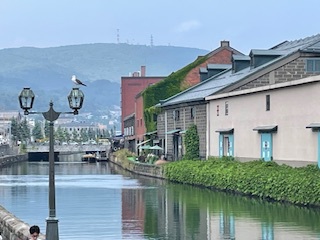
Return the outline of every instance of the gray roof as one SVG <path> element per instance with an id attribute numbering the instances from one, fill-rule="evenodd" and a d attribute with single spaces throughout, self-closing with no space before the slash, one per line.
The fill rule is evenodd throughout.
<path id="1" fill-rule="evenodd" d="M 291 52 L 292 52 L 305 49 L 320 41 L 320 34 L 316 34 L 318 35 L 315 35 L 301 39 L 291 41 L 287 41 L 281 44 L 280 44 L 273 48 L 271 49 L 284 50 L 288 50 Z"/>
<path id="2" fill-rule="evenodd" d="M 207 64 L 207 69 L 227 69 L 231 67 L 231 64 Z"/>
<path id="3" fill-rule="evenodd" d="M 201 67 L 199 69 L 200 74 L 201 73 L 208 73 L 208 72 L 207 68 Z"/>
<path id="4" fill-rule="evenodd" d="M 252 49 L 250 53 L 250 54 L 259 55 L 274 55 L 279 56 L 288 54 L 291 51 L 287 50 L 273 50 L 257 49 Z"/>
<path id="5" fill-rule="evenodd" d="M 233 54 L 232 57 L 234 60 L 242 60 L 249 61 L 250 60 L 250 56 L 244 55 L 239 55 Z"/>
<path id="6" fill-rule="evenodd" d="M 270 54 L 282 55 L 281 56 L 262 65 L 258 67 L 252 69 L 248 67 L 238 72 L 233 73 L 231 67 L 224 71 L 216 75 L 215 75 L 204 81 L 199 83 L 196 85 L 167 99 L 160 102 L 160 106 L 168 106 L 182 103 L 187 102 L 191 102 L 205 100 L 205 97 L 212 95 L 233 84 L 239 82 L 243 80 L 250 75 L 259 71 L 267 66 L 280 60 L 300 50 L 308 51 L 318 49 L 320 50 L 320 34 L 307 38 L 293 41 L 287 41 L 278 45 L 275 47 L 270 49 Z M 268 50 L 261 50 L 260 54 L 266 54 Z M 243 60 L 248 58 L 243 55 Z M 253 50 L 256 51 L 258 54 L 258 50 Z"/>
<path id="7" fill-rule="evenodd" d="M 206 97 L 226 86 L 232 82 L 237 80 L 242 71 L 241 71 L 236 74 L 232 74 L 231 68 L 229 67 L 230 68 L 226 70 L 221 73 L 210 78 L 191 87 L 186 90 L 171 97 L 161 102 L 161 106 L 168 106 L 181 103 L 184 102 L 190 102 L 202 100 Z"/>

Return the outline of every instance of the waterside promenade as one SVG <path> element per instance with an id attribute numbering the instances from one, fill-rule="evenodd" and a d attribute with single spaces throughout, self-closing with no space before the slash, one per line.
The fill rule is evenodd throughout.
<path id="1" fill-rule="evenodd" d="M 25 223 L 9 212 L 4 208 L 0 205 L 0 230 L 2 238 L 8 240 L 25 240 L 29 233 L 29 225 Z M 28 154 L 18 154 L 18 147 L 11 147 L 8 145 L 0 145 L 0 168 L 17 162 L 27 161 L 28 157 Z M 42 240 L 44 237 L 42 234 Z"/>
<path id="2" fill-rule="evenodd" d="M 0 208 L 0 227 L 1 235 L 4 240 L 25 240 L 28 238 L 29 234 L 29 230 L 30 226 L 26 223 L 22 221 L 2 207 L 1 205 Z M 42 234 L 40 234 L 39 239 L 45 239 L 45 236 Z"/>

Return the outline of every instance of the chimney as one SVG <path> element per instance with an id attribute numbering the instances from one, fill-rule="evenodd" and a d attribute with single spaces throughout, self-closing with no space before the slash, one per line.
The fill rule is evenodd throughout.
<path id="1" fill-rule="evenodd" d="M 146 75 L 146 66 L 141 66 L 141 77 L 145 77 Z"/>
<path id="2" fill-rule="evenodd" d="M 221 47 L 230 47 L 229 41 L 227 41 L 223 40 L 222 42 L 221 40 Z"/>
<path id="3" fill-rule="evenodd" d="M 140 77 L 140 75 L 138 71 L 134 71 L 136 72 L 133 72 L 132 77 Z"/>

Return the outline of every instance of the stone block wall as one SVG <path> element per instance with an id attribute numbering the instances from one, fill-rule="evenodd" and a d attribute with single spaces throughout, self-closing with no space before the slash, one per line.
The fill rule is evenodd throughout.
<path id="1" fill-rule="evenodd" d="M 28 154 L 21 154 L 19 155 L 10 155 L 0 156 L 0 167 L 7 166 L 5 165 L 11 164 L 17 162 L 27 161 L 28 157 Z"/>
<path id="2" fill-rule="evenodd" d="M 118 158 L 113 155 L 111 155 L 109 160 L 114 163 L 126 170 L 138 174 L 151 177 L 160 178 L 164 178 L 163 174 L 163 170 L 161 166 L 154 165 L 145 163 L 135 162 L 125 159 Z"/>
<path id="3" fill-rule="evenodd" d="M 28 239 L 30 226 L 16 217 L 1 206 L 0 207 L 0 230 L 3 240 L 24 240 Z M 41 233 L 38 239 L 45 239 L 45 236 Z"/>

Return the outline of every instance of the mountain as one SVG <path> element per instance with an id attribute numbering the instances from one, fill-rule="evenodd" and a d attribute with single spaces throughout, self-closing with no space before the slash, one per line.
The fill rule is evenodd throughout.
<path id="1" fill-rule="evenodd" d="M 0 111 L 11 109 L 19 109 L 18 102 L 18 95 L 24 86 L 31 87 L 36 94 L 35 107 L 39 111 L 47 110 L 50 99 L 57 106 L 67 108 L 67 96 L 74 85 L 71 81 L 71 76 L 74 74 L 88 86 L 81 88 L 85 95 L 84 109 L 87 111 L 95 111 L 104 110 L 116 105 L 120 106 L 120 84 L 121 76 L 128 76 L 129 72 L 139 71 L 142 65 L 146 66 L 146 76 L 166 76 L 193 61 L 200 55 L 208 54 L 207 50 L 192 48 L 169 46 L 152 46 L 121 44 L 98 43 L 46 48 L 25 47 L 0 50 L 0 82 L 1 86 L 0 103 Z"/>

